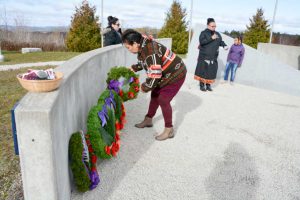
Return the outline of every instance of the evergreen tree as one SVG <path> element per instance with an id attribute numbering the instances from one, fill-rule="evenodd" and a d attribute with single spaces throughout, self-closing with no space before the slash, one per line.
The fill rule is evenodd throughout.
<path id="1" fill-rule="evenodd" d="M 187 23 L 185 20 L 186 14 L 186 10 L 182 8 L 181 3 L 176 0 L 174 0 L 169 11 L 168 10 L 166 18 L 164 24 L 158 35 L 161 38 L 165 37 L 169 37 L 172 38 L 172 50 L 176 53 L 180 54 L 184 54 L 187 53 L 188 42 L 188 38 Z"/>
<path id="2" fill-rule="evenodd" d="M 72 18 L 71 22 L 71 26 L 66 38 L 66 45 L 69 50 L 77 52 L 84 52 L 98 48 L 100 48 L 101 44 L 100 26 L 98 22 L 99 21 L 99 17 L 95 15 L 96 10 L 95 6 L 91 7 L 90 6 L 87 0 L 84 0 L 79 8 L 76 7 L 76 11 Z"/>
<path id="3" fill-rule="evenodd" d="M 267 20 L 265 20 L 263 14 L 265 13 L 264 12 L 261 7 L 260 9 L 257 9 L 257 11 L 256 16 L 255 14 L 251 20 L 250 18 L 250 24 L 245 32 L 244 37 L 244 43 L 254 48 L 257 48 L 257 44 L 260 42 L 264 42 L 264 43 L 269 41 L 270 33 L 269 25 Z"/>

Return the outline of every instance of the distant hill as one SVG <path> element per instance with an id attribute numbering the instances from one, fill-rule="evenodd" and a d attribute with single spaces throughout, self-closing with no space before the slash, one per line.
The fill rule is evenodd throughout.
<path id="1" fill-rule="evenodd" d="M 29 26 L 25 26 L 21 28 L 25 28 L 27 31 L 32 32 L 67 32 L 69 28 L 68 26 L 49 26 L 41 27 Z M 7 26 L 7 29 L 10 31 L 12 31 L 16 29 L 18 27 L 14 26 Z M 0 29 L 6 30 L 6 26 L 4 25 L 0 25 Z"/>

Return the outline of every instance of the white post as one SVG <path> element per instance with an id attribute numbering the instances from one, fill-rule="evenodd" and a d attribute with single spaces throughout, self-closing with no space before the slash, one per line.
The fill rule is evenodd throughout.
<path id="1" fill-rule="evenodd" d="M 191 0 L 191 4 L 190 17 L 189 32 L 189 38 L 188 45 L 189 45 L 191 41 L 191 37 L 192 25 L 192 21 L 193 7 L 193 0 Z"/>
<path id="2" fill-rule="evenodd" d="M 273 43 L 272 42 L 273 29 L 274 25 L 275 17 L 277 9 L 278 0 L 276 0 L 275 6 L 274 10 L 272 23 L 271 28 L 270 32 L 271 30 L 270 36 L 269 43 Z"/>
<path id="3" fill-rule="evenodd" d="M 105 46 L 103 45 L 104 43 L 103 32 L 104 28 L 103 23 L 103 0 L 101 0 L 101 47 Z"/>

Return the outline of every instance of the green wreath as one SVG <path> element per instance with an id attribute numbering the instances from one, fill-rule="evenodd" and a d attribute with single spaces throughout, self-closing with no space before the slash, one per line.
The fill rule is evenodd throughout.
<path id="1" fill-rule="evenodd" d="M 108 77 L 106 81 L 109 89 L 115 90 L 120 96 L 124 102 L 131 99 L 135 99 L 137 96 L 139 91 L 140 85 L 138 76 L 132 71 L 129 69 L 125 67 L 113 67 L 108 74 Z"/>
<path id="2" fill-rule="evenodd" d="M 84 192 L 89 190 L 90 182 L 89 176 L 87 172 L 83 162 L 82 161 L 82 152 L 83 148 L 82 139 L 79 132 L 77 132 L 73 134 L 72 135 L 69 142 L 69 150 L 70 164 L 76 186 L 79 192 Z"/>
<path id="3" fill-rule="evenodd" d="M 88 116 L 87 129 L 90 136 L 90 141 L 96 155 L 101 158 L 110 158 L 115 155 L 119 148 L 119 136 L 117 132 L 116 125 L 122 118 L 122 105 L 121 98 L 112 90 L 105 90 L 101 95 L 98 100 L 98 104 L 91 109 Z M 102 120 L 99 116 L 99 112 L 104 112 L 108 115 Z M 113 96 L 114 103 L 107 104 L 106 100 Z M 104 125 L 103 120 L 106 120 Z"/>

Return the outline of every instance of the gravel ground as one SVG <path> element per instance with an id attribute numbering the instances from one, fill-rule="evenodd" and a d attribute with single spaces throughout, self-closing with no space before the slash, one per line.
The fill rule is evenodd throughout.
<path id="1" fill-rule="evenodd" d="M 160 109 L 154 120 L 155 124 L 153 128 L 141 129 L 134 128 L 134 124 L 144 117 L 149 100 L 149 94 L 140 94 L 137 100 L 126 103 L 127 115 L 127 123 L 121 137 L 121 148 L 117 157 L 110 160 L 99 160 L 98 169 L 101 179 L 101 183 L 95 190 L 81 194 L 73 190 L 72 195 L 72 200 L 121 199 L 173 199 L 248 200 L 261 200 L 265 199 L 282 200 L 300 199 L 300 145 L 300 98 L 279 93 L 236 84 L 214 84 L 213 92 L 201 92 L 191 73 L 188 77 L 182 89 L 172 103 L 174 112 L 173 116 L 176 132 L 175 138 L 160 142 L 154 139 L 155 133 L 163 130 L 163 120 Z"/>
<path id="2" fill-rule="evenodd" d="M 47 65 L 52 66 L 60 65 L 64 63 L 66 61 L 53 61 L 49 62 L 44 62 L 30 63 L 26 63 L 10 65 L 0 65 L 0 71 L 12 70 L 28 67 L 32 67 L 47 66 Z"/>

